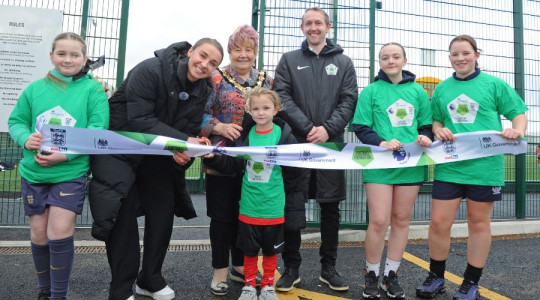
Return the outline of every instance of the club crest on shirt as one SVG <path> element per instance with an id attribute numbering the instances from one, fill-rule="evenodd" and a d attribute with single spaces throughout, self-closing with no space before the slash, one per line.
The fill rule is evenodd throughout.
<path id="1" fill-rule="evenodd" d="M 453 100 L 447 104 L 447 109 L 452 119 L 453 123 L 474 123 L 479 109 L 479 103 L 464 94 L 461 94 Z"/>
<path id="2" fill-rule="evenodd" d="M 56 106 L 44 112 L 37 116 L 36 120 L 44 124 L 45 124 L 74 127 L 77 121 L 76 119 L 67 112 L 60 106 Z"/>
<path id="3" fill-rule="evenodd" d="M 246 164 L 247 180 L 250 182 L 269 182 L 274 166 L 273 164 L 268 164 L 260 162 L 256 162 L 249 159 Z"/>
<path id="4" fill-rule="evenodd" d="M 28 194 L 27 196 L 26 194 L 26 202 L 30 205 L 32 205 L 34 202 L 34 196 L 32 194 Z"/>
<path id="5" fill-rule="evenodd" d="M 327 75 L 337 75 L 338 70 L 339 68 L 333 64 L 330 64 L 325 67 L 325 68 Z"/>
<path id="6" fill-rule="evenodd" d="M 402 99 L 398 99 L 398 100 L 389 106 L 386 110 L 389 119 L 393 127 L 410 126 L 412 125 L 414 120 L 415 114 L 415 109 L 413 105 Z"/>

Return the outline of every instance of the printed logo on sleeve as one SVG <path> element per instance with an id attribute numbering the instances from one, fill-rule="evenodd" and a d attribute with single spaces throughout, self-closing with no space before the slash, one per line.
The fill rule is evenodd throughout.
<path id="1" fill-rule="evenodd" d="M 450 115 L 452 119 L 453 123 L 474 123 L 478 112 L 479 107 L 479 103 L 464 94 L 462 94 L 456 98 L 448 103 L 447 108 Z"/>
<path id="2" fill-rule="evenodd" d="M 402 99 L 399 99 L 394 103 L 387 108 L 387 113 L 390 121 L 393 127 L 410 126 L 412 125 L 414 120 L 415 114 L 415 109 L 413 105 L 407 102 Z"/>

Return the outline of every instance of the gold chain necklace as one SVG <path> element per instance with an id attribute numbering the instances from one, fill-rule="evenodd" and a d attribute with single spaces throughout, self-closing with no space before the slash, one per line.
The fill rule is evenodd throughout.
<path id="1" fill-rule="evenodd" d="M 243 93 L 247 92 L 248 91 L 257 86 L 260 87 L 262 86 L 266 78 L 266 73 L 263 71 L 259 71 L 258 74 L 258 79 L 256 83 L 247 87 L 244 86 L 237 82 L 225 69 L 221 69 L 220 72 L 226 80 L 228 82 L 234 86 L 237 90 Z"/>

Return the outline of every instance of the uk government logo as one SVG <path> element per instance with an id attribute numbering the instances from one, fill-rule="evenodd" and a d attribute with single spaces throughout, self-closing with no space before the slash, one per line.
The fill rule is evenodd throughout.
<path id="1" fill-rule="evenodd" d="M 306 161 L 310 158 L 311 154 L 311 151 L 308 149 L 304 149 L 300 151 L 300 156 L 299 160 L 302 161 Z"/>
<path id="2" fill-rule="evenodd" d="M 493 138 L 484 136 L 484 137 L 479 138 L 482 150 L 483 149 L 496 148 L 500 147 L 513 146 L 518 146 L 519 144 L 519 140 L 513 141 L 497 142 L 492 140 L 492 139 Z"/>
<path id="3" fill-rule="evenodd" d="M 95 148 L 100 149 L 106 149 L 108 146 L 108 140 L 103 138 L 99 138 L 97 139 L 98 140 L 94 139 Z"/>

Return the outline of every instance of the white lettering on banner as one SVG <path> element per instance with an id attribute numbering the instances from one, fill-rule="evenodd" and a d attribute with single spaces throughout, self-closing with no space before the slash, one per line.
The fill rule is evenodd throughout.
<path id="1" fill-rule="evenodd" d="M 176 151 L 181 151 L 192 158 L 211 153 L 247 159 L 262 163 L 254 168 L 254 174 L 261 175 L 261 171 L 269 169 L 267 164 L 320 169 L 377 169 L 411 167 L 445 163 L 504 154 L 526 154 L 527 142 L 524 138 L 514 141 L 503 139 L 497 131 L 486 131 L 456 134 L 456 140 L 452 142 L 434 141 L 430 147 L 423 148 L 416 143 L 408 143 L 398 150 L 392 151 L 382 147 L 353 143 L 312 143 L 286 145 L 246 147 L 228 147 L 199 145 L 167 137 L 140 133 L 78 128 L 53 125 L 44 125 L 39 129 L 43 136 L 42 150 L 70 154 L 126 154 L 171 155 Z M 261 176 L 255 180 L 264 180 Z"/>

